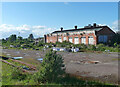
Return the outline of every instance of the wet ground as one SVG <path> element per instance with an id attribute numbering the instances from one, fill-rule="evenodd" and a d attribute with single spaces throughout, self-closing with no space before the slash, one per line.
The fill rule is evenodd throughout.
<path id="1" fill-rule="evenodd" d="M 58 52 L 58 54 L 61 54 L 64 60 L 64 62 L 66 66 L 66 72 L 72 74 L 74 74 L 80 76 L 93 78 L 104 82 L 117 83 L 118 83 L 118 53 L 101 53 L 81 52 L 75 53 L 65 52 Z M 36 59 L 40 58 L 44 58 L 44 56 L 46 52 L 40 51 L 24 50 L 5 49 L 2 50 L 3 55 L 5 55 L 13 57 L 18 57 L 20 56 L 24 58 L 20 60 L 31 64 L 35 64 L 39 65 L 40 62 Z"/>

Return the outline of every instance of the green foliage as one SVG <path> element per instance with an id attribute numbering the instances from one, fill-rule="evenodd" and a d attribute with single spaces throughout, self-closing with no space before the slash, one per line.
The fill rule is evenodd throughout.
<path id="1" fill-rule="evenodd" d="M 55 43 L 57 47 L 71 47 L 69 46 L 74 45 L 68 41 L 64 41 L 61 43 L 62 42 L 57 42 Z"/>
<path id="2" fill-rule="evenodd" d="M 16 35 L 15 36 L 14 34 L 10 36 L 8 40 L 8 41 L 12 43 L 12 42 L 16 41 L 17 38 Z"/>
<path id="3" fill-rule="evenodd" d="M 96 51 L 96 46 L 94 45 L 88 45 L 87 48 L 89 50 Z"/>
<path id="4" fill-rule="evenodd" d="M 26 78 L 26 74 L 23 74 L 22 71 L 19 70 L 15 68 L 14 69 L 11 74 L 12 79 L 23 80 Z"/>
<path id="5" fill-rule="evenodd" d="M 41 82 L 39 81 L 46 82 L 51 82 L 55 81 L 58 77 L 64 74 L 64 69 L 61 68 L 64 67 L 62 56 L 58 54 L 56 54 L 56 52 L 51 50 L 51 51 L 46 54 L 44 60 L 43 58 L 43 62 L 42 62 L 40 71 L 34 75 L 36 81 L 37 79 L 37 82 Z"/>
<path id="6" fill-rule="evenodd" d="M 44 46 L 43 42 L 38 42 L 37 46 L 39 47 Z"/>
<path id="7" fill-rule="evenodd" d="M 34 39 L 33 34 L 30 34 L 28 38 L 28 39 L 33 40 Z"/>
<path id="8" fill-rule="evenodd" d="M 6 43 L 7 41 L 4 39 L 2 39 L 2 43 Z"/>
<path id="9" fill-rule="evenodd" d="M 23 38 L 20 36 L 18 36 L 18 40 L 22 40 Z"/>
<path id="10" fill-rule="evenodd" d="M 60 86 L 61 87 L 66 86 L 64 85 L 68 86 L 69 84 L 69 87 L 74 86 L 76 87 L 77 85 L 82 86 L 92 87 L 90 86 L 94 87 L 98 87 L 99 84 L 100 87 L 103 86 L 108 86 L 110 85 L 106 85 L 106 84 L 95 81 L 91 81 L 83 80 L 81 79 L 83 78 L 79 79 L 77 77 L 71 76 L 68 74 L 63 74 L 65 75 L 60 77 L 59 75 L 56 79 L 55 77 L 55 80 L 50 83 L 49 82 L 43 83 L 42 82 L 40 78 L 39 77 L 41 76 L 41 73 L 37 72 L 35 72 L 35 74 L 24 73 L 20 71 L 16 68 L 8 65 L 4 63 L 2 63 L 2 85 L 34 85 L 38 86 L 42 85 L 46 86 L 45 85 L 47 86 L 52 85 L 50 86 L 54 85 L 58 87 Z M 38 84 L 38 80 L 39 78 L 39 83 Z M 38 68 L 41 69 L 41 68 L 42 67 Z"/>
<path id="11" fill-rule="evenodd" d="M 105 51 L 105 45 L 103 44 L 99 44 L 96 46 L 96 50 L 99 51 Z"/>

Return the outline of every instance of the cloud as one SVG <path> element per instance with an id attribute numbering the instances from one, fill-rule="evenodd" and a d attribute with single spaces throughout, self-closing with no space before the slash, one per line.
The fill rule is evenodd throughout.
<path id="1" fill-rule="evenodd" d="M 15 27 L 12 25 L 3 24 L 1 25 L 0 26 L 0 32 L 6 32 L 15 31 Z"/>
<path id="2" fill-rule="evenodd" d="M 32 34 L 36 37 L 44 36 L 44 34 L 47 34 L 54 31 L 55 30 L 57 29 L 53 28 L 50 28 L 46 26 L 36 25 L 38 26 L 34 25 L 36 26 L 31 26 L 26 24 L 18 26 L 11 25 L 7 24 L 4 24 L 0 25 L 0 32 L 2 32 L 2 37 L 0 37 L 1 38 L 6 37 L 4 38 L 8 37 L 12 34 L 17 34 L 18 35 L 20 31 L 20 35 L 24 37 L 29 37 L 27 36 L 31 33 L 34 33 Z"/>
<path id="3" fill-rule="evenodd" d="M 37 25 L 39 26 L 34 26 L 31 28 L 36 29 L 43 29 L 47 26 L 43 26 Z"/>
<path id="4" fill-rule="evenodd" d="M 18 27 L 15 28 L 19 31 L 25 30 L 26 31 L 30 30 L 30 26 L 25 24 L 23 25 L 22 25 Z"/>
<path id="5" fill-rule="evenodd" d="M 66 5 L 70 4 L 68 2 L 64 2 L 65 6 Z"/>
<path id="6" fill-rule="evenodd" d="M 44 36 L 42 35 L 47 34 L 54 31 L 55 30 L 57 29 L 55 28 L 49 28 L 45 26 L 33 26 L 32 29 L 33 27 L 32 33 L 36 35 L 37 36 Z"/>
<path id="7" fill-rule="evenodd" d="M 112 25 L 112 29 L 116 31 L 118 31 L 118 24 L 120 29 L 120 25 L 119 26 L 118 21 L 120 23 L 120 20 L 117 20 L 113 22 Z"/>

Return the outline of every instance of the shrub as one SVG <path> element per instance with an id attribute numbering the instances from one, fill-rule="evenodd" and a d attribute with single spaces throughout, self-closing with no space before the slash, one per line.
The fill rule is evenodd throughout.
<path id="1" fill-rule="evenodd" d="M 12 79 L 24 80 L 26 78 L 26 74 L 23 74 L 22 71 L 21 71 L 16 68 L 15 67 L 11 74 Z"/>
<path id="2" fill-rule="evenodd" d="M 96 46 L 96 50 L 99 51 L 104 51 L 106 49 L 104 47 L 106 46 L 103 44 L 99 44 Z"/>
<path id="3" fill-rule="evenodd" d="M 59 78 L 59 76 L 60 76 L 64 73 L 64 69 L 61 67 L 64 67 L 63 60 L 61 55 L 56 54 L 56 52 L 51 50 L 50 52 L 46 54 L 44 59 L 43 60 L 42 64 L 41 62 L 41 67 L 40 71 L 34 74 L 34 80 L 38 82 L 38 83 L 43 82 L 52 82 Z"/>

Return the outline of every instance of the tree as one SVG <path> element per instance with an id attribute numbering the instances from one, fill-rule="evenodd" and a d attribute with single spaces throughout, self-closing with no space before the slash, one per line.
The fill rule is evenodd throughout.
<path id="1" fill-rule="evenodd" d="M 16 35 L 14 34 L 12 35 L 8 38 L 9 43 L 10 42 L 12 42 L 16 41 Z"/>
<path id="2" fill-rule="evenodd" d="M 33 34 L 30 34 L 28 38 L 28 39 L 33 40 L 34 39 Z"/>
<path id="3" fill-rule="evenodd" d="M 114 45 L 114 43 L 120 44 L 120 31 L 116 33 L 113 37 L 111 41 L 111 44 Z"/>
<path id="4" fill-rule="evenodd" d="M 56 54 L 56 52 L 51 50 L 51 51 L 46 54 L 44 59 L 43 60 L 42 64 L 41 62 L 41 67 L 39 72 L 37 72 L 34 76 L 35 80 L 39 81 L 38 82 L 42 81 L 43 82 L 52 82 L 58 79 L 58 77 L 64 74 L 64 69 L 65 71 L 64 66 L 62 56 L 58 54 Z"/>
<path id="5" fill-rule="evenodd" d="M 2 43 L 6 43 L 6 41 L 3 37 L 2 42 Z"/>
<path id="6" fill-rule="evenodd" d="M 18 40 L 22 40 L 23 38 L 20 36 L 18 36 Z"/>

